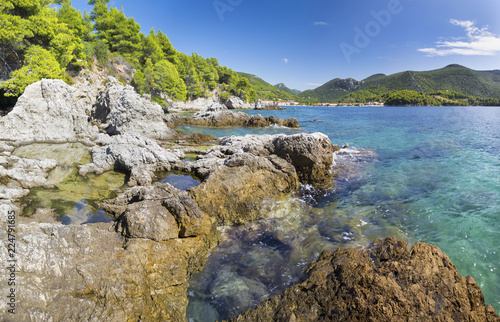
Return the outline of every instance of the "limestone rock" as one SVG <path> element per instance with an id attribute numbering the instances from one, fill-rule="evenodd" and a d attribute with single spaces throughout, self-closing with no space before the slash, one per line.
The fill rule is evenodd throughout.
<path id="1" fill-rule="evenodd" d="M 170 139 L 176 136 L 176 132 L 166 126 L 163 122 L 164 111 L 158 104 L 143 99 L 131 86 L 124 86 L 120 83 L 112 79 L 106 86 L 105 90 L 101 91 L 97 97 L 95 109 L 92 114 L 93 119 L 99 122 L 105 127 L 108 134 L 113 135 L 128 133 L 133 134 L 138 134 L 147 137 L 157 139 Z"/>
<path id="2" fill-rule="evenodd" d="M 225 102 L 225 106 L 230 109 L 240 109 L 244 108 L 245 104 L 240 98 L 235 96 L 230 96 Z"/>
<path id="3" fill-rule="evenodd" d="M 289 288 L 280 294 L 267 299 L 256 307 L 233 319 L 232 321 L 410 321 L 500 321 L 499 317 L 491 305 L 486 305 L 480 289 L 472 277 L 462 277 L 449 258 L 436 246 L 418 242 L 411 250 L 407 250 L 407 243 L 393 238 L 388 238 L 383 241 L 375 242 L 373 246 L 364 250 L 345 250 L 340 248 L 333 252 L 325 252 L 309 267 L 307 280 Z"/>
<path id="4" fill-rule="evenodd" d="M 215 153 L 220 153 L 224 155 L 230 155 L 242 152 L 248 152 L 260 156 L 266 156 L 274 154 L 292 164 L 295 168 L 300 180 L 302 183 L 319 184 L 331 183 L 332 176 L 330 171 L 333 161 L 334 152 L 339 151 L 339 148 L 333 145 L 327 136 L 318 132 L 310 134 L 303 133 L 291 135 L 277 134 L 279 135 L 247 135 L 242 137 L 232 136 L 227 138 L 222 141 L 220 146 L 216 146 L 210 149 L 204 158 L 209 158 Z"/>
<path id="5" fill-rule="evenodd" d="M 186 192 L 178 190 L 169 184 L 156 183 L 155 185 L 144 187 L 133 187 L 115 199 L 101 202 L 100 206 L 112 213 L 119 221 L 125 236 L 131 238 L 145 238 L 159 241 L 182 237 L 195 237 L 204 231 L 206 225 L 211 225 L 206 215 L 201 212 L 198 206 L 194 201 Z"/>
<path id="6" fill-rule="evenodd" d="M 40 159 L 42 160 L 21 158 L 15 156 L 11 156 L 9 157 L 0 157 L 0 177 L 8 177 L 19 182 L 22 186 L 24 188 L 43 187 L 47 185 L 48 172 L 57 166 L 57 161 L 50 159 Z"/>
<path id="7" fill-rule="evenodd" d="M 203 210 L 209 214 L 216 217 L 220 223 L 244 222 L 260 218 L 267 210 L 265 200 L 277 200 L 298 189 L 300 182 L 318 185 L 332 184 L 333 178 L 330 171 L 333 159 L 333 154 L 336 149 L 331 143 L 327 136 L 320 133 L 313 134 L 281 135 L 264 135 L 260 136 L 250 135 L 239 137 L 234 136 L 224 139 L 219 146 L 215 146 L 208 150 L 206 154 L 199 156 L 195 162 L 184 164 L 184 170 L 193 172 L 204 181 L 198 186 L 190 188 L 190 192 Z"/>
<path id="8" fill-rule="evenodd" d="M 126 237 L 133 238 L 144 238 L 159 241 L 163 241 L 179 237 L 179 229 L 173 215 L 162 206 L 160 202 L 156 201 L 141 201 L 128 206 L 124 214 L 121 222 L 124 228 L 124 233 Z"/>
<path id="9" fill-rule="evenodd" d="M 281 110 L 284 108 L 282 108 L 277 105 L 272 101 L 263 101 L 259 99 L 255 104 L 255 107 L 253 107 L 257 110 Z"/>
<path id="10" fill-rule="evenodd" d="M 201 268 L 211 247 L 215 246 L 217 233 L 212 219 L 202 213 L 196 236 L 159 241 L 143 238 L 129 238 L 124 242 L 111 223 L 104 223 L 66 226 L 54 221 L 47 215 L 28 218 L 19 216 L 19 209 L 0 202 L 0 213 L 16 213 L 16 290 L 21 290 L 16 295 L 17 304 L 15 321 L 28 321 L 38 318 L 44 321 L 75 321 L 79 320 L 98 321 L 185 321 L 186 315 L 188 278 Z M 0 320 L 10 321 L 12 317 L 7 312 L 7 301 L 1 301 L 0 306 Z M 0 276 L 0 291 L 8 295 L 7 273 Z M 6 247 L 0 247 L 0 260 L 6 263 L 9 255 Z M 0 238 L 7 241 L 7 230 L 0 229 Z M 7 215 L 0 217 L 1 227 L 6 226 Z M 132 200 L 128 206 L 140 208 L 139 203 Z M 165 193 L 173 193 L 170 187 Z M 179 200 L 187 195 L 181 195 Z"/>
<path id="11" fill-rule="evenodd" d="M 184 118 L 175 113 L 170 113 L 168 114 L 164 114 L 163 120 L 165 123 L 169 128 L 174 128 L 181 125 L 185 124 L 185 122 Z"/>
<path id="12" fill-rule="evenodd" d="M 133 134 L 127 134 L 110 137 L 101 135 L 96 142 L 106 145 L 92 147 L 90 150 L 93 162 L 80 167 L 79 174 L 84 176 L 88 173 L 101 173 L 113 169 L 124 171 L 130 174 L 128 184 L 133 185 L 137 184 L 144 185 L 151 183 L 154 171 L 161 170 L 170 171 L 172 164 L 181 163 L 180 157 L 185 157 L 181 152 L 170 152 L 160 147 L 156 141 Z"/>
<path id="13" fill-rule="evenodd" d="M 194 100 L 185 102 L 181 101 L 175 101 L 171 100 L 169 101 L 170 105 L 169 110 L 201 110 L 206 108 L 216 103 L 219 104 L 219 98 L 215 89 L 208 97 L 198 98 Z"/>
<path id="14" fill-rule="evenodd" d="M 0 185 L 0 202 L 3 201 L 9 202 L 9 203 L 13 201 L 21 198 L 29 194 L 29 190 L 28 189 L 24 189 L 19 183 L 13 180 L 10 180 L 9 182 L 4 185 Z"/>
<path id="15" fill-rule="evenodd" d="M 7 115 L 0 119 L 0 140 L 23 142 L 65 142 L 87 137 L 94 138 L 97 134 L 97 128 L 91 125 L 88 113 L 90 107 L 86 105 L 84 101 L 75 98 L 75 90 L 61 80 L 44 79 L 28 86 L 18 100 L 13 110 Z"/>

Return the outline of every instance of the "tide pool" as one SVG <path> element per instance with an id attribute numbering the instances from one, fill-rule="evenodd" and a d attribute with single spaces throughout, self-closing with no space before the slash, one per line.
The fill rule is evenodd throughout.
<path id="1" fill-rule="evenodd" d="M 245 111 L 250 114 L 273 115 L 282 118 L 297 117 L 302 128 L 297 130 L 275 128 L 253 129 L 215 129 L 195 127 L 183 128 L 182 131 L 198 131 L 220 137 L 231 135 L 318 132 L 326 133 L 334 144 L 375 150 L 377 158 L 361 163 L 358 175 L 353 178 L 347 178 L 331 191 L 315 191 L 307 187 L 287 202 L 277 205 L 270 217 L 242 226 L 230 228 L 225 232 L 226 240 L 213 250 L 203 270 L 191 279 L 188 318 L 194 321 L 210 321 L 231 317 L 258 303 L 268 296 L 278 293 L 301 278 L 304 269 L 322 250 L 331 250 L 341 246 L 346 248 L 364 246 L 375 239 L 393 236 L 407 241 L 411 244 L 420 241 L 437 245 L 449 256 L 462 275 L 472 275 L 482 289 L 487 304 L 492 304 L 500 312 L 500 107 L 291 107 L 282 111 Z"/>

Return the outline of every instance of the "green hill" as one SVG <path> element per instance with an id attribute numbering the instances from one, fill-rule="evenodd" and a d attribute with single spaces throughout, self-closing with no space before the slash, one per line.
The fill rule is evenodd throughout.
<path id="1" fill-rule="evenodd" d="M 240 72 L 236 73 L 241 77 L 245 77 L 248 79 L 254 90 L 256 90 L 259 97 L 263 99 L 274 100 L 292 100 L 296 99 L 295 95 L 284 91 L 266 82 L 260 78 L 254 75 L 246 73 Z"/>
<path id="2" fill-rule="evenodd" d="M 351 78 L 345 79 L 334 79 L 315 89 L 302 92 L 298 96 L 322 102 L 332 102 L 341 100 L 347 96 L 352 97 L 356 97 L 355 93 L 362 90 L 364 96 L 366 93 L 381 94 L 393 91 L 410 90 L 425 93 L 437 91 L 452 91 L 462 93 L 471 96 L 483 98 L 500 98 L 500 70 L 486 71 L 477 71 L 458 65 L 450 65 L 436 70 L 419 72 L 415 71 L 406 71 L 390 75 L 378 74 L 373 75 L 361 81 L 357 81 Z"/>
<path id="3" fill-rule="evenodd" d="M 356 91 L 361 83 L 351 78 L 345 79 L 341 79 L 337 78 L 328 82 L 313 90 L 307 90 L 302 92 L 297 96 L 304 98 L 314 100 L 321 102 L 325 102 L 334 101 L 352 92 Z"/>

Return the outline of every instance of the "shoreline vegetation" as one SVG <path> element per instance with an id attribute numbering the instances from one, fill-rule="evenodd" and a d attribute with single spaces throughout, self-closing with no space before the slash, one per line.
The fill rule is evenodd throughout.
<path id="1" fill-rule="evenodd" d="M 52 4 L 45 1 L 35 0 L 30 3 L 7 1 L 0 8 L 0 18 L 4 21 L 0 43 L 0 111 L 12 108 L 26 86 L 42 79 L 62 79 L 69 85 L 87 78 L 96 69 L 108 75 L 116 77 L 122 84 L 132 85 L 138 93 L 167 108 L 174 102 L 189 102 L 205 98 L 215 98 L 224 103 L 236 97 L 243 104 L 255 105 L 259 100 L 278 105 L 320 105 L 325 106 L 367 104 L 371 105 L 406 106 L 500 106 L 500 71 L 475 71 L 459 65 L 450 65 L 438 70 L 423 72 L 407 71 L 391 75 L 377 74 L 360 81 L 352 79 L 334 79 L 313 90 L 299 91 L 290 89 L 281 83 L 274 86 L 252 74 L 236 72 L 225 66 L 220 65 L 216 57 L 205 58 L 194 52 L 190 56 L 176 50 L 165 33 L 153 29 L 146 35 L 140 31 L 140 25 L 115 7 L 109 6 L 109 0 L 88 0 L 94 6 L 90 13 L 77 11 L 71 4 L 71 0 L 57 0 Z"/>

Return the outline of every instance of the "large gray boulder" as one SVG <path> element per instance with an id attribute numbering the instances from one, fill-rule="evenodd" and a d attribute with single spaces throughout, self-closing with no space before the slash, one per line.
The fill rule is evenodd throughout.
<path id="1" fill-rule="evenodd" d="M 97 128 L 90 125 L 90 107 L 83 101 L 76 98 L 75 89 L 60 80 L 43 79 L 28 86 L 18 100 L 13 110 L 8 114 L 0 119 L 0 140 L 15 141 L 19 143 L 36 142 L 63 142 L 74 141 L 81 138 L 93 138 L 97 136 Z"/>
<path id="2" fill-rule="evenodd" d="M 230 98 L 226 100 L 225 104 L 227 108 L 232 109 L 239 109 L 244 108 L 245 104 L 244 103 L 240 98 L 235 96 L 231 96 Z"/>
<path id="3" fill-rule="evenodd" d="M 276 103 L 272 101 L 263 101 L 259 99 L 255 103 L 255 107 L 253 107 L 257 110 L 281 110 L 284 109 L 276 105 Z"/>
<path id="4" fill-rule="evenodd" d="M 173 138 L 177 135 L 175 131 L 167 127 L 163 122 L 164 112 L 160 105 L 149 101 L 143 98 L 130 86 L 124 86 L 110 76 L 110 81 L 104 90 L 100 92 L 96 100 L 96 105 L 92 115 L 93 119 L 101 124 L 105 128 L 107 133 L 111 135 L 115 135 L 127 133 L 136 134 L 150 138 L 157 139 L 169 139 Z"/>

